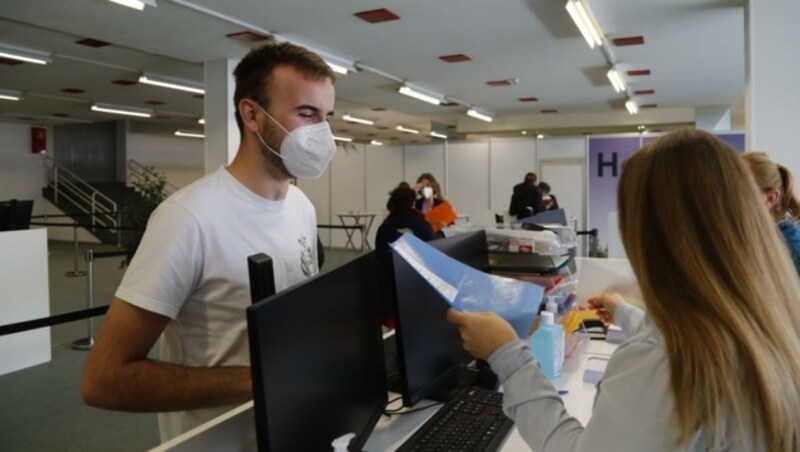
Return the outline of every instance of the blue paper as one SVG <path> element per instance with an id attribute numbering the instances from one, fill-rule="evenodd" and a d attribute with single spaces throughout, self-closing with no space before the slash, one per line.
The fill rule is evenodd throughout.
<path id="1" fill-rule="evenodd" d="M 454 309 L 467 312 L 493 311 L 510 323 L 520 338 L 526 338 L 540 307 L 544 291 L 542 286 L 531 283 L 484 273 L 447 256 L 419 239 L 412 234 L 405 233 L 391 245 L 397 254 L 406 261 L 429 283 L 433 286 Z"/>

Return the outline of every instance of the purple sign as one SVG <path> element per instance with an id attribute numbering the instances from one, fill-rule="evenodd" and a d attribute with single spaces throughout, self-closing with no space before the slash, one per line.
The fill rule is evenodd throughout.
<path id="1" fill-rule="evenodd" d="M 617 211 L 617 185 L 623 162 L 642 146 L 658 139 L 661 135 L 650 134 L 642 136 L 599 137 L 589 139 L 588 163 L 589 179 L 587 198 L 588 212 L 588 229 L 598 228 L 598 242 L 600 249 L 604 249 L 608 244 L 608 213 Z M 739 152 L 744 152 L 745 142 L 745 136 L 742 132 L 716 133 L 715 135 Z"/>
<path id="2" fill-rule="evenodd" d="M 588 159 L 589 179 L 587 199 L 588 211 L 588 229 L 598 228 L 598 242 L 600 249 L 606 248 L 608 241 L 608 214 L 617 210 L 617 185 L 623 161 L 629 157 L 640 148 L 640 136 L 605 137 L 590 137 L 588 147 Z"/>

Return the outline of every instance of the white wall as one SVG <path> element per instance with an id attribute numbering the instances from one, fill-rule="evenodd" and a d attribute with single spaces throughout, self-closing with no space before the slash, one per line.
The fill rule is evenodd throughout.
<path id="1" fill-rule="evenodd" d="M 11 123 L 0 123 L 0 200 L 15 199 L 34 199 L 33 215 L 44 213 L 42 190 L 46 184 L 45 168 L 44 163 L 45 154 L 31 154 L 31 126 Z M 52 147 L 52 130 L 48 127 L 48 147 Z"/>
<path id="2" fill-rule="evenodd" d="M 169 182 L 178 187 L 182 187 L 204 175 L 204 139 L 137 133 L 128 133 L 126 139 L 127 159 L 132 159 L 145 166 L 153 166 L 156 170 L 165 175 Z"/>
<path id="3" fill-rule="evenodd" d="M 537 147 L 543 147 L 550 158 L 561 156 L 575 161 L 576 157 L 585 158 L 585 138 L 557 139 L 550 146 L 547 139 L 538 141 L 527 138 L 510 138 L 485 141 L 470 141 L 389 146 L 348 145 L 346 149 L 340 146 L 329 168 L 320 179 L 312 180 L 299 180 L 298 185 L 315 205 L 319 224 L 341 224 L 336 214 L 350 211 L 367 212 L 377 214 L 367 240 L 371 246 L 374 242 L 375 233 L 386 214 L 385 206 L 389 193 L 401 180 L 413 184 L 421 173 L 430 172 L 441 182 L 444 192 L 460 215 L 468 215 L 472 223 L 486 225 L 492 211 L 506 209 L 514 183 L 521 182 L 526 172 L 536 170 L 538 166 Z M 342 247 L 345 243 L 344 231 L 320 229 L 320 237 L 326 246 Z M 562 196 L 573 194 L 583 201 L 585 195 L 580 184 L 560 180 L 559 189 Z"/>

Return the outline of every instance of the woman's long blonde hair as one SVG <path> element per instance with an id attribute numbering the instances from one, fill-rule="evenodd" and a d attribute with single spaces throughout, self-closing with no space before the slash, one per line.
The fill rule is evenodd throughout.
<path id="1" fill-rule="evenodd" d="M 752 176 L 737 153 L 709 133 L 685 129 L 665 136 L 639 150 L 624 163 L 618 191 L 619 223 L 623 243 L 641 287 L 647 309 L 663 336 L 671 372 L 670 379 L 679 430 L 678 445 L 685 445 L 699 428 L 705 428 L 709 445 L 718 445 L 734 433 L 745 439 L 748 433 L 774 451 L 797 451 L 800 444 L 800 281 L 766 210 Z M 729 424 L 738 431 L 726 431 Z"/>
<path id="2" fill-rule="evenodd" d="M 780 197 L 777 204 L 772 207 L 771 213 L 776 221 L 783 220 L 788 213 L 795 221 L 800 221 L 800 203 L 794 193 L 793 181 L 793 177 L 790 171 L 783 166 L 770 160 L 766 153 L 759 152 L 748 152 L 743 157 L 745 161 L 748 165 L 755 179 L 756 184 L 762 191 L 771 190 L 779 191 Z"/>

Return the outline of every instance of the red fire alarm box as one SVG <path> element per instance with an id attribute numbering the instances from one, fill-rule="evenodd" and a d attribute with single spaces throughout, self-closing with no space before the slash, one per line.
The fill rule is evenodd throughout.
<path id="1" fill-rule="evenodd" d="M 32 153 L 40 154 L 46 152 L 46 148 L 47 134 L 46 128 L 42 127 L 31 127 L 31 147 Z"/>

